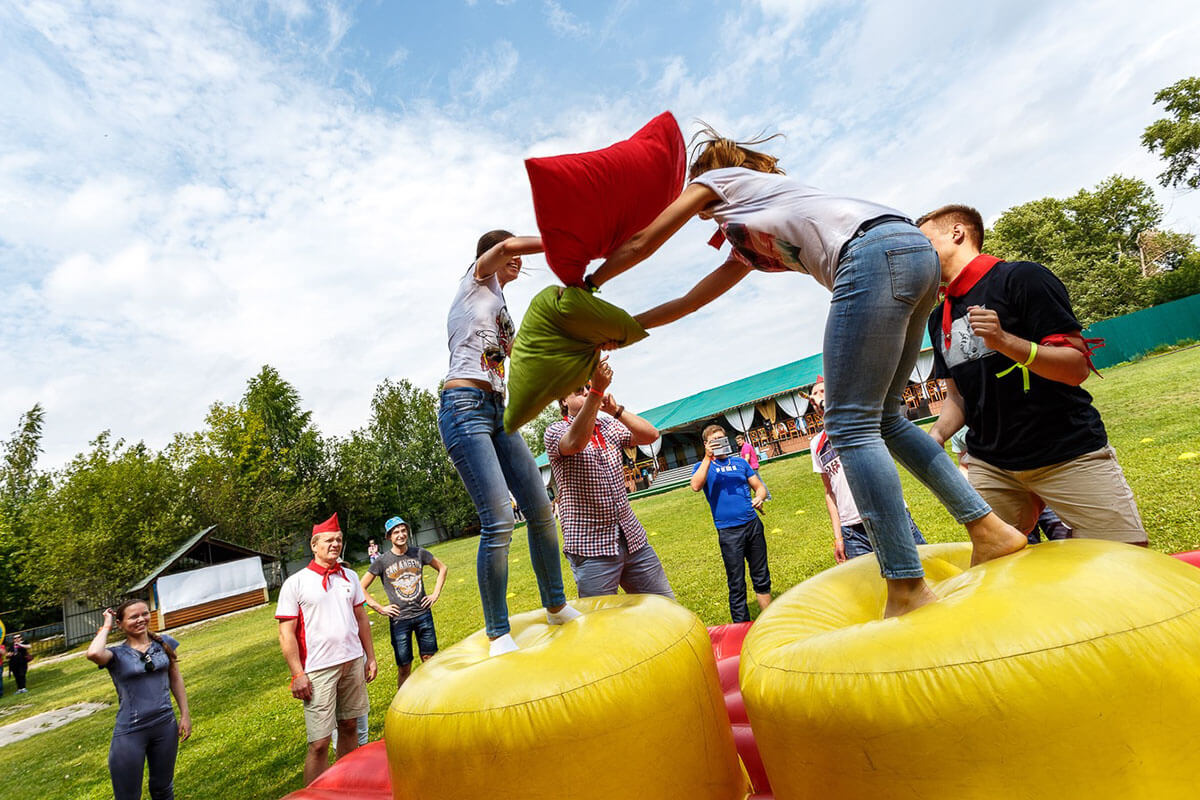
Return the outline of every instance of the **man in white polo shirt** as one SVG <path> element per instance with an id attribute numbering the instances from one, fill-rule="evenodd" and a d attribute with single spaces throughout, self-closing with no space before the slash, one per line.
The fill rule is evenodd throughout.
<path id="1" fill-rule="evenodd" d="M 308 747 L 303 769 L 306 785 L 327 769 L 329 744 L 335 726 L 339 732 L 337 754 L 340 758 L 358 747 L 355 721 L 369 709 L 365 683 L 375 679 L 377 668 L 369 626 L 364 607 L 365 597 L 356 574 L 338 564 L 342 548 L 342 536 L 336 515 L 314 527 L 310 543 L 314 558 L 305 569 L 289 577 L 282 586 L 277 604 L 281 648 L 290 670 L 292 695 L 304 703 Z"/>

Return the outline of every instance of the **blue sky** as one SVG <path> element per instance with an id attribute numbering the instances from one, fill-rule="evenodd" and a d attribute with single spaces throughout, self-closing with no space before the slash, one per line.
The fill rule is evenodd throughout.
<path id="1" fill-rule="evenodd" d="M 554 2 L 547 0 L 340 3 L 327 0 L 248 2 L 0 2 L 0 359 L 7 379 L 0 389 L 0 428 L 8 430 L 35 401 L 47 406 L 46 466 L 61 464 L 103 429 L 161 448 L 173 432 L 198 429 L 209 402 L 237 400 L 247 378 L 268 362 L 296 385 L 324 431 L 339 435 L 365 423 L 373 387 L 384 378 L 407 378 L 433 389 L 445 368 L 445 311 L 479 233 L 495 227 L 535 230 L 523 158 L 597 148 L 627 136 L 664 108 L 674 111 L 688 136 L 701 118 L 738 137 L 781 131 L 772 147 L 790 173 L 823 188 L 889 203 L 914 215 L 945 202 L 971 202 L 992 220 L 1008 206 L 1049 195 L 1065 196 L 1117 172 L 1153 181 L 1162 166 L 1138 144 L 1141 130 L 1159 115 L 1151 101 L 1155 90 L 1200 71 L 1200 16 L 1185 2 L 987 2 L 838 3 L 813 0 Z M 715 305 L 613 356 L 618 398 L 637 409 L 819 351 L 827 295 L 812 280 L 796 275 L 754 275 Z M 652 260 L 605 289 L 607 298 L 636 312 L 683 291 L 722 258 L 705 245 L 712 224 L 690 224 Z M 1197 193 L 1159 192 L 1170 227 L 1200 234 Z M 515 317 L 552 276 L 537 258 L 506 294 Z"/>

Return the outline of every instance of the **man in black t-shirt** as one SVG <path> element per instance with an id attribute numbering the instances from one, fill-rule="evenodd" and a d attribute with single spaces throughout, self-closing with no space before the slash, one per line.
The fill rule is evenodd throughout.
<path id="1" fill-rule="evenodd" d="M 447 566 L 428 551 L 410 542 L 408 526 L 398 515 L 385 522 L 385 532 L 392 546 L 373 561 L 360 581 L 366 596 L 366 604 L 375 611 L 390 618 L 390 633 L 398 670 L 398 687 L 402 685 L 410 674 L 413 659 L 412 638 L 415 633 L 422 662 L 436 654 L 438 648 L 431 608 L 440 596 L 448 571 Z M 385 607 L 373 599 L 367 590 L 376 577 L 381 577 L 389 603 Z M 439 572 L 433 592 L 426 595 L 423 583 L 423 569 L 428 564 Z"/>
<path id="2" fill-rule="evenodd" d="M 1033 529 L 1043 505 L 1052 505 L 1076 537 L 1108 539 L 1146 545 L 1147 537 L 1131 491 L 1108 440 L 1104 425 L 1090 395 L 1080 387 L 1092 369 L 1090 357 L 1093 342 L 1083 339 L 1064 285 L 1044 266 L 1030 262 L 1006 262 L 981 253 L 984 228 L 978 210 L 953 204 L 926 214 L 917 223 L 938 251 L 947 299 L 935 308 L 928 325 L 934 352 L 934 376 L 946 379 L 947 395 L 940 417 L 929 433 L 941 444 L 965 423 L 968 427 L 966 443 L 970 458 L 969 480 L 1002 519 L 1026 533 Z"/>

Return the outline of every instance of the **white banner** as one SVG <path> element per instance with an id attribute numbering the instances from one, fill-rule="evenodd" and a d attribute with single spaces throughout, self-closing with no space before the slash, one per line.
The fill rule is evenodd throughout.
<path id="1" fill-rule="evenodd" d="M 159 609 L 165 613 L 267 587 L 260 556 L 247 558 L 160 577 L 156 582 Z"/>

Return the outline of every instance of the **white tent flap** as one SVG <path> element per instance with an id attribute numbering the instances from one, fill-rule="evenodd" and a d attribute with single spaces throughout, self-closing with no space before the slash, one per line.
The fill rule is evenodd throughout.
<path id="1" fill-rule="evenodd" d="M 159 610 L 166 613 L 267 587 L 260 556 L 247 558 L 160 577 L 156 582 Z"/>
<path id="2" fill-rule="evenodd" d="M 661 450 L 663 439 L 661 436 L 649 445 L 638 445 L 638 448 L 644 453 L 652 458 L 657 456 Z"/>
<path id="3" fill-rule="evenodd" d="M 755 409 L 753 405 L 750 405 L 726 411 L 724 415 L 728 422 L 738 431 L 742 433 L 747 433 L 752 424 L 754 419 Z"/>

